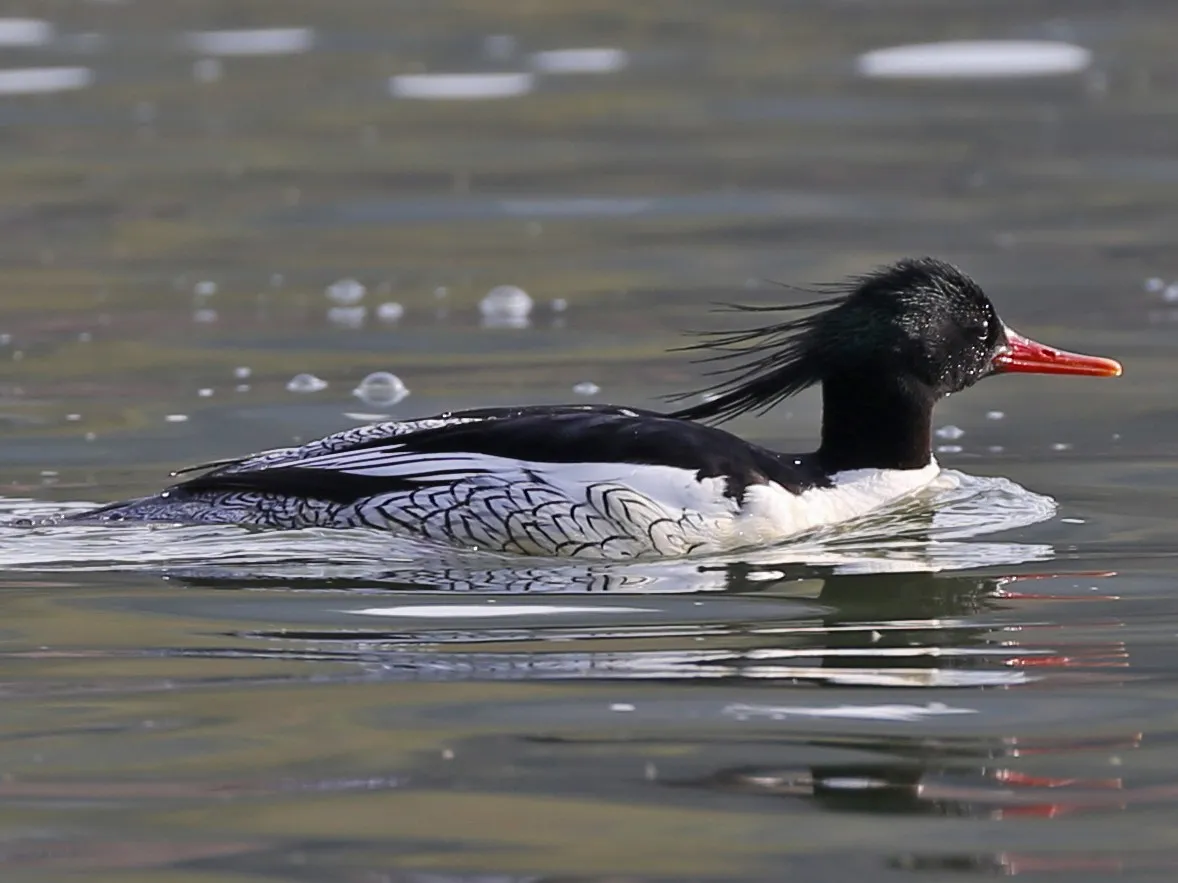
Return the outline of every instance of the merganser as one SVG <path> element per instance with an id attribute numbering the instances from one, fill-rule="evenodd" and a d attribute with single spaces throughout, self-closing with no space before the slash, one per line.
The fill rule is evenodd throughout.
<path id="1" fill-rule="evenodd" d="M 547 556 L 616 559 L 726 552 L 780 541 L 810 529 L 854 518 L 924 488 L 940 471 L 931 449 L 931 415 L 935 402 L 994 373 L 1027 373 L 1116 376 L 1123 370 L 1117 361 L 1056 350 L 1019 335 L 1002 322 L 982 288 L 955 266 L 929 257 L 905 260 L 833 287 L 835 296 L 802 304 L 735 309 L 784 317 L 775 323 L 731 333 L 713 332 L 686 349 L 715 349 L 707 361 L 736 359 L 715 372 L 722 378 L 696 403 L 667 414 L 605 404 L 486 408 L 352 428 L 300 446 L 281 448 L 181 471 L 207 470 L 150 497 L 114 503 L 71 519 L 234 524 L 281 528 L 378 528 L 483 551 Z M 811 385 L 821 384 L 823 411 L 820 446 L 813 453 L 785 455 L 745 441 L 708 423 L 762 411 Z"/>

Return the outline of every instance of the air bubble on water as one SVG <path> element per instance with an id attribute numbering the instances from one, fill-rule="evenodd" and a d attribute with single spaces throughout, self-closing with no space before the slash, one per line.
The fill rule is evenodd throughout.
<path id="1" fill-rule="evenodd" d="M 215 323 L 218 319 L 218 314 L 215 309 L 207 308 L 194 310 L 192 317 L 194 322 L 201 324 L 210 324 Z"/>
<path id="2" fill-rule="evenodd" d="M 986 419 L 996 421 L 1004 419 L 1005 413 L 999 410 L 991 410 L 986 413 Z"/>
<path id="3" fill-rule="evenodd" d="M 193 294 L 204 297 L 216 294 L 218 290 L 218 284 L 210 280 L 203 280 L 196 283 L 193 288 Z"/>
<path id="4" fill-rule="evenodd" d="M 590 381 L 584 381 L 573 386 L 573 392 L 578 395 L 589 396 L 597 395 L 601 391 L 598 385 Z"/>
<path id="5" fill-rule="evenodd" d="M 533 304 L 532 298 L 521 288 L 511 285 L 500 285 L 491 289 L 480 302 L 479 307 L 485 325 L 503 327 L 526 327 Z"/>
<path id="6" fill-rule="evenodd" d="M 1162 290 L 1162 299 L 1166 302 L 1171 303 L 1178 302 L 1178 283 L 1171 283 Z"/>
<path id="7" fill-rule="evenodd" d="M 483 41 L 483 51 L 490 58 L 501 60 L 510 58 L 516 52 L 517 41 L 515 37 L 507 34 L 493 34 L 485 37 Z"/>
<path id="8" fill-rule="evenodd" d="M 937 429 L 935 433 L 938 438 L 953 440 L 959 439 L 965 435 L 965 431 L 959 427 L 952 425 L 947 425 Z"/>
<path id="9" fill-rule="evenodd" d="M 85 433 L 83 437 L 85 441 L 91 442 L 97 439 L 97 433 L 90 431 Z"/>
<path id="10" fill-rule="evenodd" d="M 957 453 L 961 453 L 963 449 L 961 445 L 941 445 L 936 448 L 937 453 L 947 453 L 952 454 Z"/>
<path id="11" fill-rule="evenodd" d="M 339 306 L 328 309 L 326 316 L 329 323 L 342 327 L 357 328 L 363 325 L 367 312 L 367 308 L 363 306 Z"/>
<path id="12" fill-rule="evenodd" d="M 80 332 L 77 337 L 78 341 L 84 343 L 92 341 L 92 334 L 89 332 Z"/>
<path id="13" fill-rule="evenodd" d="M 235 378 L 244 380 L 249 378 L 252 374 L 252 368 L 245 366 L 240 366 L 235 368 L 233 373 Z"/>
<path id="14" fill-rule="evenodd" d="M 65 415 L 65 420 L 69 422 L 77 422 L 82 419 L 82 415 L 77 413 L 70 413 Z"/>
<path id="15" fill-rule="evenodd" d="M 367 290 L 363 284 L 352 278 L 344 278 L 333 283 L 325 288 L 325 294 L 329 299 L 338 304 L 347 305 L 354 305 L 363 299 Z"/>
<path id="16" fill-rule="evenodd" d="M 248 392 L 251 388 L 249 384 L 238 384 L 235 388 L 235 392 L 241 393 Z"/>
<path id="17" fill-rule="evenodd" d="M 433 293 L 435 298 L 440 299 L 444 299 L 448 297 L 449 291 L 448 287 L 444 286 L 437 286 Z"/>
<path id="18" fill-rule="evenodd" d="M 210 397 L 214 394 L 214 390 L 211 388 L 202 388 L 198 390 L 198 396 L 204 398 Z"/>
<path id="19" fill-rule="evenodd" d="M 194 62 L 192 70 L 193 76 L 196 81 L 204 83 L 210 83 L 219 80 L 223 74 L 223 64 L 219 59 L 213 58 L 204 58 Z"/>
<path id="20" fill-rule="evenodd" d="M 0 333 L 0 346 L 5 346 L 11 343 L 13 338 L 11 334 L 7 333 Z"/>
<path id="21" fill-rule="evenodd" d="M 323 390 L 328 386 L 328 382 L 310 373 L 301 373 L 294 376 L 285 386 L 288 391 L 299 393 L 311 393 Z"/>
<path id="22" fill-rule="evenodd" d="M 189 419 L 189 415 L 185 414 L 176 413 L 174 414 L 169 414 L 165 415 L 165 421 L 169 423 L 178 423 L 187 422 Z"/>
<path id="23" fill-rule="evenodd" d="M 994 453 L 1001 453 L 1005 450 L 1004 446 L 1000 445 L 992 445 L 987 448 L 987 452 Z"/>
<path id="24" fill-rule="evenodd" d="M 550 306 L 553 312 L 561 313 L 567 310 L 568 306 L 568 301 L 564 298 L 555 298 L 550 302 Z"/>
<path id="25" fill-rule="evenodd" d="M 1056 442 L 1051 445 L 1051 450 L 1059 452 L 1069 450 L 1074 446 L 1070 443 Z"/>
<path id="26" fill-rule="evenodd" d="M 378 371 L 371 373 L 362 379 L 357 387 L 353 390 L 353 394 L 368 404 L 380 406 L 389 406 L 400 402 L 410 394 L 409 390 L 398 376 L 389 372 Z"/>
<path id="27" fill-rule="evenodd" d="M 1159 277 L 1149 277 L 1144 282 L 1144 288 L 1147 292 L 1154 293 L 1160 292 L 1165 286 L 1165 281 Z"/>
<path id="28" fill-rule="evenodd" d="M 388 302 L 378 305 L 376 312 L 377 317 L 381 322 L 391 323 L 399 321 L 403 316 L 405 312 L 403 305 L 395 302 Z"/>

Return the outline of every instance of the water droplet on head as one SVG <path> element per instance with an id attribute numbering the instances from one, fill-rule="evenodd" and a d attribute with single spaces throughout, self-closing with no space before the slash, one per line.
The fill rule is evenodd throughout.
<path id="1" fill-rule="evenodd" d="M 294 376 L 285 386 L 288 391 L 299 393 L 308 393 L 320 391 L 328 386 L 328 382 L 310 373 L 301 373 Z"/>
<path id="2" fill-rule="evenodd" d="M 353 391 L 353 394 L 367 403 L 378 406 L 388 406 L 398 403 L 409 395 L 409 390 L 398 376 L 389 372 L 373 372 L 366 376 Z"/>
<path id="3" fill-rule="evenodd" d="M 347 305 L 356 304 L 364 298 L 367 290 L 365 286 L 353 278 L 346 278 L 337 281 L 326 287 L 325 294 L 329 299 L 338 304 Z"/>

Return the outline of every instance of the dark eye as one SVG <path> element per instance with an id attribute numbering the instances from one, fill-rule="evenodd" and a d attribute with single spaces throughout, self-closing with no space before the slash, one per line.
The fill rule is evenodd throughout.
<path id="1" fill-rule="evenodd" d="M 990 325 L 988 320 L 983 319 L 978 321 L 967 324 L 964 329 L 967 335 L 975 337 L 982 340 L 987 340 L 989 335 Z"/>

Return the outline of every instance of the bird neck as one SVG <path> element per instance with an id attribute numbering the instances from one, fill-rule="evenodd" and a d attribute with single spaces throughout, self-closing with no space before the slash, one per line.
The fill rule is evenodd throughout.
<path id="1" fill-rule="evenodd" d="M 831 473 L 852 469 L 917 469 L 929 464 L 931 457 L 931 427 L 933 396 L 900 384 L 869 383 L 861 376 L 854 378 L 830 378 L 823 381 L 823 413 L 821 446 L 816 454 L 824 470 Z"/>

